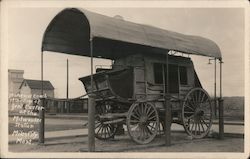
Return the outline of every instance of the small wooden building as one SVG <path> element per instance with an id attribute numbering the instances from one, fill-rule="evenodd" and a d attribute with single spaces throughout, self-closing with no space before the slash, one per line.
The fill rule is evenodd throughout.
<path id="1" fill-rule="evenodd" d="M 34 80 L 28 79 L 24 79 L 22 83 L 19 88 L 21 94 L 32 95 L 41 95 L 42 83 L 42 81 L 40 80 Z M 44 94 L 46 94 L 46 96 L 50 97 L 54 97 L 54 88 L 50 81 L 43 81 L 43 84 Z"/>

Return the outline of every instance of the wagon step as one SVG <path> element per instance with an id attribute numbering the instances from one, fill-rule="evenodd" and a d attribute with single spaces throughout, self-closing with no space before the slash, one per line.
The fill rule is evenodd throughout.
<path id="1" fill-rule="evenodd" d="M 103 119 L 112 119 L 116 118 L 125 117 L 127 116 L 127 112 L 125 113 L 108 113 L 103 115 L 99 115 L 100 118 Z"/>
<path id="2" fill-rule="evenodd" d="M 103 124 L 111 124 L 120 123 L 125 121 L 125 118 L 119 118 L 121 119 L 117 119 L 103 122 Z"/>

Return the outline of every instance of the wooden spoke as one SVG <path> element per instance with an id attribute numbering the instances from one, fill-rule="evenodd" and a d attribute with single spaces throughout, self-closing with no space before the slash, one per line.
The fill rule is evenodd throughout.
<path id="1" fill-rule="evenodd" d="M 192 99 L 196 109 L 197 106 L 197 103 L 195 93 L 193 93 L 193 98 Z"/>
<path id="2" fill-rule="evenodd" d="M 190 112 L 186 111 L 183 113 L 186 113 L 191 114 L 189 113 L 194 114 L 194 112 Z"/>
<path id="3" fill-rule="evenodd" d="M 205 132 L 205 130 L 203 126 L 201 119 L 200 122 L 203 132 Z"/>
<path id="4" fill-rule="evenodd" d="M 151 117 L 151 115 L 155 112 L 153 111 L 152 111 L 146 116 Z"/>
<path id="5" fill-rule="evenodd" d="M 140 120 L 138 115 L 137 117 L 134 112 L 133 114 L 131 114 L 132 117 L 138 120 Z"/>
<path id="6" fill-rule="evenodd" d="M 207 127 L 208 129 L 209 127 L 209 123 L 206 123 L 204 119 L 201 118 L 201 120 Z"/>
<path id="7" fill-rule="evenodd" d="M 142 140 L 145 140 L 147 136 L 147 134 L 145 130 L 145 126 L 142 126 L 142 129 L 141 127 L 143 136 Z"/>
<path id="8" fill-rule="evenodd" d="M 192 134 L 193 128 L 195 123 L 193 121 L 192 123 L 191 132 Z"/>
<path id="9" fill-rule="evenodd" d="M 195 105 L 193 105 L 193 104 L 188 98 L 187 100 L 187 104 L 185 105 L 189 105 L 191 107 L 192 105 L 192 109 L 195 110 Z"/>
<path id="10" fill-rule="evenodd" d="M 194 107 L 195 110 L 196 106 L 195 103 L 191 95 L 190 95 L 189 99 L 188 99 L 191 104 L 192 102 L 192 106 Z"/>
<path id="11" fill-rule="evenodd" d="M 142 103 L 142 107 L 143 109 L 142 113 L 145 114 L 146 114 L 146 111 L 147 107 L 145 103 Z"/>
<path id="12" fill-rule="evenodd" d="M 139 120 L 130 120 L 130 123 L 137 123 L 135 124 L 139 123 Z"/>
<path id="13" fill-rule="evenodd" d="M 200 91 L 195 91 L 197 92 L 193 92 L 194 96 L 194 100 L 197 105 L 198 97 L 198 92 Z"/>
<path id="14" fill-rule="evenodd" d="M 194 107 L 193 109 L 192 107 L 188 105 L 184 105 L 189 108 L 193 111 L 194 111 Z"/>
<path id="15" fill-rule="evenodd" d="M 149 116 L 150 111 L 151 113 L 151 108 L 153 107 L 146 107 L 146 115 Z"/>
<path id="16" fill-rule="evenodd" d="M 101 126 L 103 124 L 99 123 L 95 125 L 95 129 Z"/>
<path id="17" fill-rule="evenodd" d="M 149 120 L 147 121 L 151 121 L 152 119 L 156 119 L 157 118 L 155 114 L 147 119 Z"/>
<path id="18" fill-rule="evenodd" d="M 110 132 L 112 131 L 109 124 L 108 126 L 107 124 L 107 132 L 109 136 L 111 135 Z"/>
<path id="19" fill-rule="evenodd" d="M 195 116 L 193 115 L 190 116 L 186 118 L 188 120 L 193 118 Z"/>
<path id="20" fill-rule="evenodd" d="M 207 92 L 201 88 L 194 88 L 188 92 L 184 100 L 182 108 L 182 121 L 186 132 L 191 136 L 195 138 L 201 138 L 205 137 L 208 133 L 211 127 L 212 122 L 211 113 L 212 115 L 212 110 L 210 98 Z"/>
<path id="21" fill-rule="evenodd" d="M 198 126 L 199 134 L 201 134 L 200 128 L 200 124 L 199 121 L 197 122 Z"/>
<path id="22" fill-rule="evenodd" d="M 104 125 L 101 125 L 98 130 L 97 133 L 99 133 L 103 126 Z"/>
<path id="23" fill-rule="evenodd" d="M 154 133 L 148 128 L 149 124 L 148 126 L 147 124 L 146 129 L 149 133 L 151 135 Z"/>
<path id="24" fill-rule="evenodd" d="M 138 117 L 140 117 L 140 113 L 137 107 L 134 111 L 134 114 Z"/>
<path id="25" fill-rule="evenodd" d="M 204 101 L 204 97 L 206 97 L 206 94 L 204 92 L 203 95 L 201 99 L 202 104 Z"/>

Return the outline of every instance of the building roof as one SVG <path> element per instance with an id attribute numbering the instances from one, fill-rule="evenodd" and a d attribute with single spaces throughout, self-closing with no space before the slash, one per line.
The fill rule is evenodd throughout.
<path id="1" fill-rule="evenodd" d="M 40 80 L 34 80 L 28 79 L 24 79 L 21 85 L 20 86 L 20 90 L 22 86 L 25 82 L 26 82 L 28 86 L 32 89 L 42 89 L 42 81 Z M 46 90 L 54 90 L 54 88 L 50 81 L 43 81 L 43 89 Z"/>
<path id="2" fill-rule="evenodd" d="M 95 13 L 82 9 L 70 8 L 66 8 L 56 15 L 50 23 L 44 34 L 42 44 L 42 51 L 50 51 L 83 56 L 90 56 L 90 39 L 93 39 L 93 56 L 110 59 L 115 59 L 130 55 L 139 52 L 146 54 L 165 54 L 170 50 L 172 50 L 184 53 L 219 58 L 217 59 L 222 59 L 220 49 L 216 43 L 209 39 L 199 36 L 187 35 L 150 26 L 131 22 Z"/>
<path id="3" fill-rule="evenodd" d="M 24 73 L 24 70 L 20 70 L 12 69 L 8 69 L 8 72 L 11 73 Z"/>

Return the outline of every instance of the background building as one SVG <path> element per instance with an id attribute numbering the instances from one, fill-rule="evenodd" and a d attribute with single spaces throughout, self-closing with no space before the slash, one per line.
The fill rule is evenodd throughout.
<path id="1" fill-rule="evenodd" d="M 36 80 L 24 79 L 20 86 L 20 92 L 21 94 L 32 95 L 41 95 L 42 85 L 42 81 L 40 80 Z M 54 97 L 54 88 L 50 81 L 43 81 L 43 90 L 44 94 L 45 94 L 49 97 Z"/>
<path id="2" fill-rule="evenodd" d="M 19 89 L 21 84 L 24 79 L 23 77 L 24 71 L 25 70 L 21 70 L 9 69 L 8 72 L 8 79 L 9 83 L 8 88 L 9 91 L 8 92 L 9 94 L 13 93 L 14 94 L 18 93 L 20 91 Z"/>
<path id="3" fill-rule="evenodd" d="M 87 98 L 70 100 L 65 99 L 61 98 L 62 99 L 55 98 L 55 94 L 54 93 L 55 88 L 54 87 L 50 81 L 43 81 L 43 88 L 44 94 L 45 94 L 49 97 L 51 97 L 55 99 L 46 99 L 45 104 L 47 114 L 48 113 L 86 113 L 88 108 L 88 102 Z M 19 94 L 32 95 L 41 95 L 42 84 L 42 80 L 24 79 L 23 74 L 24 76 L 24 70 L 20 70 L 10 69 L 8 71 L 9 91 L 8 90 L 9 94 L 13 93 L 14 94 L 21 93 Z"/>

